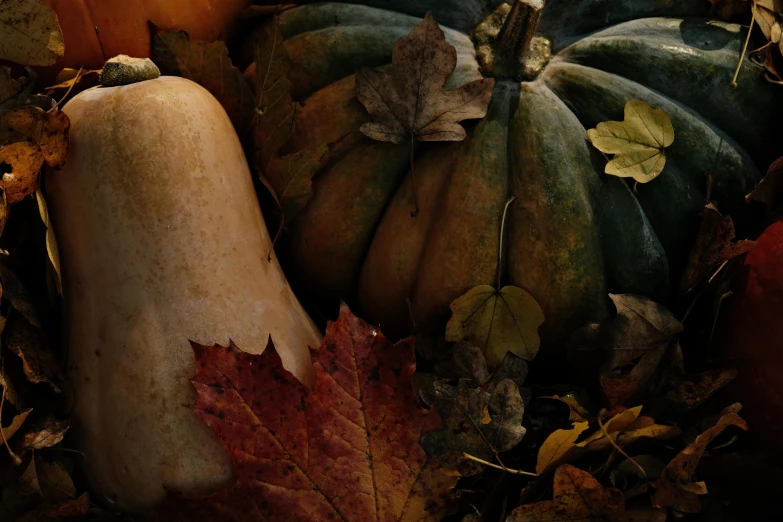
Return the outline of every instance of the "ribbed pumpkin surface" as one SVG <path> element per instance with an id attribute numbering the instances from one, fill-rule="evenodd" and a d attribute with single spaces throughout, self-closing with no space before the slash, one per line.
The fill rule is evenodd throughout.
<path id="1" fill-rule="evenodd" d="M 418 327 L 441 328 L 449 315 L 449 302 L 477 284 L 494 284 L 501 213 L 508 196 L 517 196 L 509 216 L 504 282 L 524 288 L 536 298 L 545 312 L 544 342 L 557 342 L 585 321 L 599 319 L 607 313 L 607 292 L 643 294 L 665 302 L 687 256 L 706 197 L 708 171 L 714 174 L 713 197 L 721 201 L 748 193 L 760 177 L 758 169 L 774 152 L 764 131 L 782 104 L 756 65 L 745 63 L 736 89 L 729 86 L 746 35 L 743 27 L 714 21 L 659 17 L 703 15 L 704 1 L 680 1 L 659 9 L 660 2 L 630 0 L 607 2 L 548 0 L 539 29 L 551 38 L 556 55 L 535 82 L 498 80 L 487 117 L 469 128 L 469 137 L 463 143 L 417 144 L 414 170 L 421 213 L 414 219 L 408 147 L 370 141 L 357 132 L 368 116 L 355 97 L 354 71 L 361 65 L 382 66 L 390 62 L 393 43 L 417 25 L 426 11 L 431 9 L 459 54 L 457 69 L 446 87 L 453 88 L 481 76 L 469 34 L 500 2 L 473 0 L 409 0 L 392 4 L 369 0 L 358 3 L 324 3 L 300 6 L 282 13 L 280 24 L 292 62 L 290 73 L 294 97 L 304 105 L 289 152 L 336 142 L 336 159 L 315 177 L 313 198 L 292 225 L 284 247 L 289 274 L 314 296 L 358 302 L 364 315 L 392 333 L 407 334 L 411 325 L 405 299 L 409 297 Z M 586 130 L 605 120 L 622 120 L 624 102 L 633 98 L 668 112 L 676 132 L 663 175 L 634 191 L 626 181 L 602 174 L 606 159 L 586 141 Z"/>

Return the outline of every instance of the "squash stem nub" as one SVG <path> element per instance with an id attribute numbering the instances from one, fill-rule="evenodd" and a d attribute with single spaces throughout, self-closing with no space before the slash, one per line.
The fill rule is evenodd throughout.
<path id="1" fill-rule="evenodd" d="M 535 34 L 544 6 L 544 0 L 516 0 L 499 33 L 496 51 L 506 59 L 520 62 L 528 55 L 531 43 Z"/>

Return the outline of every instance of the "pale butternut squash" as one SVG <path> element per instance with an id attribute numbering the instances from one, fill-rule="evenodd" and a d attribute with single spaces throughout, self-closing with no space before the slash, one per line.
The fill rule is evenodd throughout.
<path id="1" fill-rule="evenodd" d="M 162 77 L 129 85 L 89 89 L 72 99 L 63 109 L 71 121 L 71 144 L 65 169 L 47 174 L 46 185 L 52 219 L 61 252 L 69 366 L 75 396 L 73 432 L 84 455 L 86 470 L 96 492 L 123 510 L 140 511 L 163 499 L 166 488 L 192 495 L 231 483 L 233 472 L 231 463 L 212 433 L 189 407 L 196 395 L 189 380 L 196 370 L 190 340 L 203 344 L 235 342 L 242 350 L 260 354 L 271 337 L 287 369 L 308 384 L 313 379 L 308 347 L 318 348 L 322 336 L 295 298 L 275 258 L 266 261 L 271 246 L 242 147 L 224 110 L 206 90 L 191 81 L 173 77 Z"/>

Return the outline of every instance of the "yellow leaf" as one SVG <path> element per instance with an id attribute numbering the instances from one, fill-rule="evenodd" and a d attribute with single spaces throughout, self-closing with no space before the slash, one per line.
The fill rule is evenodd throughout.
<path id="1" fill-rule="evenodd" d="M 611 175 L 634 178 L 637 182 L 646 183 L 658 176 L 663 170 L 666 159 L 663 149 L 671 145 L 674 139 L 674 132 L 671 121 L 666 113 L 661 109 L 653 109 L 644 102 L 637 100 L 629 100 L 625 106 L 624 113 L 625 119 L 621 122 L 611 121 L 599 123 L 595 129 L 588 130 L 588 137 L 595 147 L 606 154 L 615 154 L 614 158 L 606 165 L 605 172 Z"/>
<path id="2" fill-rule="evenodd" d="M 507 352 L 511 352 L 526 360 L 534 360 L 541 342 L 537 332 L 538 328 L 544 321 L 543 311 L 531 295 L 518 287 L 506 286 L 499 291 L 489 285 L 478 285 L 450 304 L 452 315 L 446 327 L 446 340 L 452 342 L 465 340 L 484 351 L 488 367 L 494 369 L 501 364 Z"/>
<path id="3" fill-rule="evenodd" d="M 55 11 L 41 0 L 8 0 L 0 3 L 0 59 L 15 62 L 23 65 L 40 66 L 52 65 L 64 55 L 64 44 L 62 34 Z"/>
<path id="4" fill-rule="evenodd" d="M 563 429 L 554 431 L 545 441 L 542 445 L 537 456 L 536 473 L 540 475 L 550 466 L 560 461 L 566 457 L 569 452 L 579 448 L 574 444 L 581 433 L 588 429 L 589 423 L 587 421 L 583 422 L 573 423 L 572 428 L 568 430 Z"/>
<path id="5" fill-rule="evenodd" d="M 623 431 L 630 425 L 636 421 L 640 414 L 642 409 L 642 405 L 626 410 L 612 417 L 604 426 L 606 433 L 610 436 Z M 603 431 L 600 430 L 595 433 L 580 443 L 579 446 L 586 447 L 592 443 L 602 438 L 605 438 Z"/>

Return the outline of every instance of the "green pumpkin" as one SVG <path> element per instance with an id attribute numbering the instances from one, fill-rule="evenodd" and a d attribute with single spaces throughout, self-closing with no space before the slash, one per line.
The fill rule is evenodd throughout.
<path id="1" fill-rule="evenodd" d="M 485 119 L 467 126 L 469 137 L 458 143 L 417 143 L 415 151 L 415 177 L 420 213 L 413 218 L 409 147 L 371 141 L 357 131 L 370 117 L 356 99 L 354 72 L 361 66 L 388 65 L 394 41 L 408 33 L 430 9 L 459 55 L 457 69 L 446 85 L 449 89 L 483 76 L 471 34 L 502 3 L 497 0 L 367 0 L 351 3 L 308 3 L 281 13 L 280 26 L 292 63 L 289 75 L 293 97 L 304 105 L 285 153 L 333 143 L 334 159 L 314 178 L 314 196 L 292 224 L 281 248 L 287 272 L 305 293 L 319 299 L 343 299 L 358 306 L 360 313 L 394 335 L 405 335 L 412 329 L 407 297 L 419 330 L 441 330 L 450 316 L 449 303 L 475 285 L 495 283 L 501 213 L 509 195 L 517 197 L 508 215 L 503 283 L 527 289 L 540 304 L 547 318 L 540 331 L 545 345 L 556 346 L 585 321 L 600 319 L 608 314 L 607 292 L 642 294 L 666 303 L 678 282 L 706 200 L 707 172 L 713 172 L 712 195 L 719 201 L 737 201 L 760 180 L 759 169 L 775 152 L 766 133 L 783 99 L 764 79 L 761 68 L 746 61 L 739 76 L 739 89 L 730 85 L 747 32 L 741 26 L 689 17 L 704 15 L 704 1 L 600 0 L 548 0 L 537 30 L 551 41 L 552 58 L 539 75 L 527 82 L 498 76 L 489 111 Z M 586 141 L 586 130 L 605 120 L 622 120 L 626 100 L 638 99 L 668 112 L 675 130 L 674 144 L 666 150 L 667 164 L 659 178 L 638 187 L 603 173 L 606 159 Z"/>

